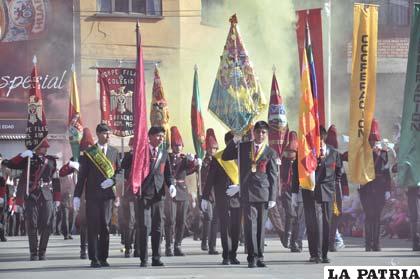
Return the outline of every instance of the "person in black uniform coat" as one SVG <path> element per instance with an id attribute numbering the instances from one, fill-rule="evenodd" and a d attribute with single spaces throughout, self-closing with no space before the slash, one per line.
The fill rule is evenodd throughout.
<path id="1" fill-rule="evenodd" d="M 231 196 L 227 194 L 228 187 L 234 184 L 224 168 L 221 164 L 221 155 L 224 151 L 221 151 L 215 155 L 211 161 L 204 189 L 201 203 L 201 207 L 204 212 L 211 210 L 214 202 L 216 205 L 216 212 L 220 221 L 220 229 L 223 252 L 222 255 L 223 260 L 222 265 L 236 264 L 240 264 L 237 258 L 237 251 L 241 226 L 241 208 L 240 204 L 239 193 L 236 193 Z M 227 146 L 229 142 L 233 140 L 233 134 L 229 132 L 225 134 L 225 143 Z M 235 175 L 237 180 L 239 179 L 239 172 L 231 173 L 231 175 Z M 237 169 L 237 163 L 234 161 L 229 162 L 235 165 Z M 213 202 L 209 202 L 212 198 Z"/>
<path id="2" fill-rule="evenodd" d="M 331 224 L 332 212 L 332 208 L 336 193 L 336 183 L 340 182 L 342 170 L 342 164 L 339 152 L 331 146 L 325 144 L 325 140 L 327 135 L 325 128 L 321 126 L 320 131 L 321 140 L 320 155 L 318 159 L 318 165 L 315 174 L 315 188 L 313 191 L 306 189 L 302 189 L 302 194 L 305 218 L 310 256 L 310 262 L 321 263 L 329 263 L 328 253 L 329 243 L 329 232 Z M 299 194 L 299 185 L 297 159 L 295 162 L 296 165 L 294 173 L 294 177 L 292 187 L 292 193 Z"/>
<path id="3" fill-rule="evenodd" d="M 381 250 L 379 242 L 380 234 L 380 221 L 381 213 L 386 201 L 390 198 L 391 180 L 388 164 L 388 156 L 387 151 L 383 150 L 380 143 L 381 138 L 379 131 L 379 124 L 376 119 L 372 119 L 371 129 L 369 137 L 369 142 L 373 150 L 373 158 L 375 173 L 375 179 L 364 185 L 360 185 L 359 190 L 360 199 L 365 215 L 365 251 L 379 251 Z"/>
<path id="4" fill-rule="evenodd" d="M 88 235 L 88 256 L 91 261 L 91 267 L 105 267 L 109 266 L 107 260 L 109 252 L 109 226 L 112 214 L 113 202 L 115 198 L 114 187 L 115 183 L 114 178 L 106 178 L 102 172 L 88 156 L 86 155 L 80 157 L 80 166 L 78 180 L 75 188 L 74 195 L 73 204 L 76 211 L 80 209 L 80 198 L 85 190 L 87 227 Z M 111 164 L 115 173 L 118 169 L 118 150 L 108 144 L 111 132 L 111 129 L 105 124 L 98 124 L 96 128 L 96 134 L 99 141 L 84 153 L 86 154 L 92 148 L 98 148 L 104 153 Z"/>
<path id="5" fill-rule="evenodd" d="M 165 138 L 165 129 L 162 127 L 151 127 L 148 132 L 150 153 L 150 170 L 148 175 L 143 182 L 141 188 L 141 195 L 137 197 L 136 217 L 138 232 L 140 260 L 141 260 L 141 267 L 148 267 L 148 237 L 151 233 L 152 251 L 152 266 L 164 266 L 160 259 L 161 229 L 163 206 L 163 200 L 165 196 L 165 191 L 164 184 L 169 185 L 169 193 L 173 199 L 176 195 L 176 190 L 175 186 L 168 154 L 166 150 L 159 148 Z"/>
<path id="6" fill-rule="evenodd" d="M 265 143 L 267 137 L 269 125 L 263 121 L 258 121 L 253 128 L 254 141 L 240 142 L 237 148 L 237 137 L 229 143 L 222 155 L 222 160 L 230 160 L 239 159 L 239 164 L 240 186 L 236 185 L 229 186 L 228 193 L 240 192 L 241 204 L 244 216 L 244 230 L 248 255 L 248 267 L 265 267 L 263 254 L 264 250 L 265 224 L 267 217 L 267 210 L 275 206 L 278 189 L 278 171 L 280 163 L 276 152 Z"/>
<path id="7" fill-rule="evenodd" d="M 30 260 L 44 260 L 50 233 L 50 227 L 53 211 L 53 201 L 56 208 L 60 206 L 60 184 L 56 170 L 56 157 L 45 154 L 49 146 L 47 139 L 45 137 L 41 143 L 34 151 L 26 150 L 19 155 L 3 163 L 10 169 L 19 169 L 24 170 L 18 184 L 16 196 L 16 206 L 22 206 L 25 202 L 25 218 L 28 235 L 30 254 Z M 27 167 L 27 158 L 30 158 L 29 196 L 26 195 Z M 38 244 L 38 233 L 40 236 L 40 240 Z"/>

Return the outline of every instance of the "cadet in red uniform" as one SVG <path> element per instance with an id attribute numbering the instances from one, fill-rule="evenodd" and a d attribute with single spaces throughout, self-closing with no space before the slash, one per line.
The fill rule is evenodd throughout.
<path id="1" fill-rule="evenodd" d="M 25 202 L 25 219 L 28 232 L 30 255 L 30 260 L 46 260 L 45 255 L 49 238 L 50 232 L 49 228 L 53 211 L 53 200 L 57 208 L 60 203 L 59 181 L 56 172 L 56 158 L 46 154 L 49 147 L 46 137 L 34 151 L 27 150 L 4 163 L 8 168 L 24 170 L 18 184 L 16 202 L 17 205 L 22 206 Z M 29 195 L 26 195 L 26 188 L 27 174 L 26 170 L 28 157 L 30 160 Z M 40 240 L 38 244 L 38 233 L 40 236 Z"/>
<path id="2" fill-rule="evenodd" d="M 184 234 L 185 223 L 189 202 L 189 195 L 187 186 L 185 180 L 186 176 L 195 172 L 201 164 L 201 159 L 195 159 L 193 155 L 189 154 L 186 155 L 182 153 L 183 147 L 183 142 L 180 134 L 176 126 L 172 126 L 171 129 L 171 145 L 172 153 L 169 153 L 169 158 L 175 181 L 176 192 L 176 196 L 172 198 L 167 197 L 165 209 L 165 231 L 166 249 L 165 253 L 167 257 L 172 255 L 171 246 L 173 234 L 174 236 L 174 256 L 185 256 L 181 249 L 181 245 Z"/>
<path id="3" fill-rule="evenodd" d="M 380 142 L 381 138 L 379 130 L 379 124 L 377 120 L 373 118 L 371 126 L 371 131 L 369 137 L 369 142 L 373 150 L 373 159 L 375 171 L 375 179 L 364 185 L 360 185 L 359 192 L 362 205 L 365 215 L 365 251 L 379 251 L 381 250 L 379 242 L 380 232 L 380 216 L 386 200 L 390 198 L 391 179 L 389 169 L 387 166 L 388 160 L 388 156 L 386 151 L 382 149 Z"/>
<path id="4" fill-rule="evenodd" d="M 219 219 L 216 213 L 215 202 L 214 190 L 212 190 L 209 195 L 208 200 L 210 203 L 206 211 L 203 211 L 203 221 L 201 243 L 201 249 L 204 251 L 209 251 L 208 254 L 217 254 L 219 252 L 215 250 Z M 213 129 L 209 128 L 206 132 L 206 152 L 201 169 L 201 193 L 204 193 L 204 189 L 206 188 L 206 183 L 210 168 L 213 157 L 216 153 L 219 147 Z"/>

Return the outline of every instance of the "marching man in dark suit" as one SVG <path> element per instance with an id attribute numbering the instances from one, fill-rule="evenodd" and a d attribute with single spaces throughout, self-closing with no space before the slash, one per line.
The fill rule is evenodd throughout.
<path id="1" fill-rule="evenodd" d="M 81 197 L 86 186 L 85 196 L 86 198 L 86 214 L 88 229 L 88 255 L 91 262 L 91 267 L 109 267 L 107 260 L 109 251 L 109 226 L 112 214 L 112 208 L 115 197 L 115 183 L 114 179 L 116 170 L 118 170 L 118 150 L 108 144 L 111 130 L 106 124 L 98 124 L 96 128 L 96 133 L 98 140 L 96 144 L 85 150 L 84 156 L 80 157 L 80 166 L 78 180 L 75 189 L 73 203 L 75 211 L 78 211 L 80 207 Z"/>
<path id="2" fill-rule="evenodd" d="M 244 230 L 248 255 L 248 267 L 265 267 L 263 254 L 264 250 L 265 228 L 265 224 L 267 217 L 267 210 L 275 206 L 278 188 L 278 170 L 280 163 L 275 151 L 265 143 L 267 137 L 269 126 L 265 121 L 258 121 L 255 125 L 253 130 L 254 140 L 236 144 L 237 138 L 229 143 L 222 156 L 222 160 L 230 160 L 239 159 L 239 165 L 240 185 L 232 185 L 228 187 L 227 193 L 232 196 L 240 191 L 241 202 L 244 216 Z"/>
<path id="3" fill-rule="evenodd" d="M 60 184 L 57 173 L 56 165 L 56 158 L 46 154 L 49 147 L 48 141 L 45 137 L 40 145 L 33 151 L 26 150 L 15 157 L 4 162 L 5 166 L 11 169 L 19 169 L 24 170 L 18 185 L 16 199 L 16 206 L 22 206 L 25 202 L 25 217 L 28 234 L 30 254 L 30 260 L 46 260 L 45 255 L 50 233 L 49 229 L 51 222 L 53 211 L 53 200 L 57 209 L 60 204 Z M 27 179 L 26 175 L 27 161 L 28 156 L 30 159 L 29 196 L 26 193 L 26 183 Z M 40 240 L 38 244 L 38 233 L 40 236 Z"/>
<path id="4" fill-rule="evenodd" d="M 205 212 L 211 211 L 214 202 L 216 205 L 216 212 L 220 221 L 220 228 L 223 251 L 222 256 L 223 258 L 222 265 L 237 264 L 241 264 L 237 259 L 237 251 L 241 225 L 241 212 L 240 201 L 238 192 L 234 193 L 231 191 L 227 192 L 230 185 L 238 185 L 239 181 L 239 174 L 237 162 L 235 160 L 227 161 L 222 160 L 223 151 L 216 153 L 211 161 L 206 183 L 203 189 L 203 195 L 201 203 L 201 209 Z M 229 131 L 225 136 L 225 144 L 227 145 L 233 138 L 233 134 Z M 210 202 L 211 198 L 214 201 Z"/>
<path id="5" fill-rule="evenodd" d="M 141 188 L 141 195 L 137 198 L 136 217 L 138 231 L 139 247 L 140 258 L 141 262 L 140 267 L 148 267 L 148 237 L 151 232 L 152 252 L 152 266 L 164 266 L 160 259 L 161 229 L 161 224 L 163 209 L 163 200 L 165 196 L 165 192 L 164 183 L 169 186 L 169 193 L 171 198 L 175 197 L 177 193 L 172 175 L 171 167 L 168 154 L 166 150 L 159 148 L 165 138 L 165 129 L 162 127 L 151 127 L 148 132 L 150 155 L 150 172 L 143 182 Z"/>
<path id="6" fill-rule="evenodd" d="M 185 179 L 187 175 L 194 173 L 198 169 L 201 164 L 201 159 L 195 159 L 193 155 L 189 154 L 186 155 L 182 153 L 183 147 L 183 140 L 177 127 L 173 126 L 171 129 L 171 145 L 172 153 L 169 153 L 169 158 L 175 180 L 176 196 L 172 198 L 167 196 L 165 215 L 165 226 L 166 256 L 185 256 L 181 249 L 181 245 L 184 234 L 185 222 L 187 216 L 187 212 L 189 204 L 189 194 Z M 174 252 L 172 255 L 171 246 L 173 235 L 174 237 Z"/>
<path id="7" fill-rule="evenodd" d="M 329 263 L 328 253 L 329 247 L 329 232 L 331 224 L 332 212 L 332 208 L 335 197 L 336 183 L 340 183 L 342 168 L 342 164 L 339 152 L 331 146 L 324 143 L 327 135 L 325 128 L 321 126 L 320 131 L 321 140 L 320 155 L 318 159 L 318 165 L 315 174 L 315 190 L 302 189 L 302 194 L 307 232 L 310 256 L 310 262 L 321 263 Z M 299 189 L 297 161 L 294 162 L 296 163 L 292 188 L 292 193 L 299 194 Z M 296 201 L 291 202 L 296 203 Z"/>

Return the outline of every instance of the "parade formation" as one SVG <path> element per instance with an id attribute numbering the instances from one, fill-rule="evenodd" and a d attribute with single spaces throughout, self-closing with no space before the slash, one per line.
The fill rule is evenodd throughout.
<path id="1" fill-rule="evenodd" d="M 89 259 L 91 268 L 112 267 L 112 261 L 108 261 L 111 235 L 117 232 L 121 237 L 122 258 L 138 257 L 140 267 L 165 266 L 165 257 L 184 257 L 187 264 L 189 255 L 183 248 L 183 238 L 193 236 L 203 253 L 221 256 L 221 265 L 241 265 L 238 248 L 243 242 L 248 268 L 265 268 L 268 264 L 264 261 L 265 234 L 269 223 L 282 246 L 292 253 L 308 253 L 308 261 L 312 263 L 332 263 L 335 258 L 330 254 L 344 247 L 341 235 L 350 226 L 350 235 L 356 235 L 358 225 L 365 240 L 364 251 L 369 252 L 381 251 L 381 237 L 400 233 L 400 224 L 407 218 L 413 251 L 420 251 L 420 129 L 418 125 L 420 92 L 420 4 L 415 4 L 413 10 L 403 112 L 397 137 L 390 142 L 381 137 L 380 122 L 375 118 L 376 76 L 376 56 L 378 9 L 375 5 L 355 4 L 348 132 L 340 130 L 327 116 L 333 108 L 326 107 L 317 82 L 324 77 L 319 75 L 318 39 L 313 39 L 311 23 L 317 12 L 301 11 L 297 29 L 300 66 L 300 90 L 295 129 L 290 126 L 291 115 L 280 93 L 274 68 L 268 105 L 238 27 L 238 16 L 232 15 L 229 19 L 230 25 L 207 110 L 226 128 L 224 132 L 204 125 L 203 113 L 198 84 L 198 67 L 194 68 L 194 85 L 191 106 L 191 128 L 195 152 L 185 149 L 184 140 L 188 136 L 170 121 L 167 102 L 157 65 L 154 70 L 154 81 L 149 123 L 146 111 L 145 68 L 139 22 L 136 29 L 136 69 L 98 69 L 101 121 L 96 127 L 85 127 L 74 66 L 69 89 L 68 138 L 72 156 L 61 164 L 56 163 L 62 159 L 48 154 L 50 138 L 40 82 L 38 60 L 34 58 L 29 91 L 25 145 L 17 156 L 6 158 L 1 156 L 0 197 L 0 241 L 7 241 L 6 235 L 28 235 L 28 261 L 48 260 L 48 243 L 50 234 L 63 234 L 64 240 L 71 240 L 76 233 L 80 237 L 80 259 Z M 382 222 L 384 213 L 402 190 L 407 201 L 407 215 L 396 203 L 388 222 Z M 110 138 L 116 136 L 128 141 L 129 150 L 111 145 Z M 355 201 L 359 201 L 360 215 L 356 216 L 350 209 Z M 350 184 L 355 185 L 354 195 L 350 198 Z M 121 80 L 118 86 L 109 81 L 115 78 Z M 221 251 L 217 250 L 218 234 L 221 241 Z M 224 135 L 223 145 L 216 140 Z M 308 247 L 302 245 L 307 239 Z"/>

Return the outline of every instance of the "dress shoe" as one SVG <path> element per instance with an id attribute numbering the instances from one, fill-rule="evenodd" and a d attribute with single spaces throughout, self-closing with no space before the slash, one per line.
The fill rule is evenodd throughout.
<path id="1" fill-rule="evenodd" d="M 68 236 L 64 236 L 64 240 L 68 240 L 70 238 Z"/>
<path id="2" fill-rule="evenodd" d="M 110 266 L 108 262 L 105 260 L 101 261 L 100 260 L 100 265 L 103 267 L 109 267 Z"/>
<path id="3" fill-rule="evenodd" d="M 240 263 L 240 261 L 236 258 L 231 258 L 230 261 L 231 264 L 234 265 L 239 265 Z"/>
<path id="4" fill-rule="evenodd" d="M 222 264 L 223 265 L 230 265 L 230 263 L 229 259 L 223 259 Z"/>
<path id="5" fill-rule="evenodd" d="M 87 259 L 87 256 L 86 251 L 82 251 L 84 250 L 80 251 L 80 259 Z"/>
<path id="6" fill-rule="evenodd" d="M 0 241 L 3 242 L 7 242 L 7 239 L 4 234 L 0 234 Z"/>
<path id="7" fill-rule="evenodd" d="M 182 251 L 180 247 L 176 247 L 175 249 L 174 247 L 174 256 L 185 256 L 185 255 Z"/>
<path id="8" fill-rule="evenodd" d="M 256 264 L 258 268 L 259 267 L 266 267 L 266 265 L 264 261 L 262 260 L 257 260 Z"/>
<path id="9" fill-rule="evenodd" d="M 214 249 L 210 249 L 208 253 L 208 254 L 213 255 L 217 255 L 220 253 L 218 251 Z"/>
<path id="10" fill-rule="evenodd" d="M 148 266 L 148 262 L 146 261 L 141 261 L 140 266 L 141 267 L 147 267 Z"/>
<path id="11" fill-rule="evenodd" d="M 38 255 L 34 254 L 31 254 L 30 257 L 30 261 L 37 261 L 38 259 Z"/>
<path id="12" fill-rule="evenodd" d="M 174 255 L 171 248 L 166 248 L 165 251 L 165 255 L 168 257 L 174 256 Z"/>
<path id="13" fill-rule="evenodd" d="M 297 247 L 291 247 L 290 250 L 291 252 L 295 253 L 302 252 L 300 251 L 302 250 Z"/>
<path id="14" fill-rule="evenodd" d="M 330 263 L 331 262 L 329 258 L 325 257 L 323 258 L 322 259 L 322 263 Z"/>
<path id="15" fill-rule="evenodd" d="M 254 260 L 250 261 L 248 263 L 248 268 L 255 268 L 256 266 L 256 264 Z"/>
<path id="16" fill-rule="evenodd" d="M 201 246 L 201 250 L 204 251 L 208 251 L 208 247 L 206 243 L 202 243 Z"/>
<path id="17" fill-rule="evenodd" d="M 135 249 L 133 255 L 133 257 L 140 257 L 139 253 L 137 249 Z"/>
<path id="18" fill-rule="evenodd" d="M 373 251 L 377 252 L 381 251 L 381 247 L 373 247 L 372 250 Z"/>
<path id="19" fill-rule="evenodd" d="M 329 252 L 337 252 L 337 247 L 334 245 L 333 245 L 329 247 Z"/>
<path id="20" fill-rule="evenodd" d="M 70 235 L 69 234 L 68 239 L 72 240 L 74 238 Z"/>
<path id="21" fill-rule="evenodd" d="M 164 266 L 164 263 L 159 260 L 152 260 L 152 266 Z"/>
<path id="22" fill-rule="evenodd" d="M 124 256 L 125 258 L 129 258 L 131 253 L 132 252 L 128 249 L 125 249 Z"/>
<path id="23" fill-rule="evenodd" d="M 41 262 L 42 261 L 46 260 L 46 258 L 45 253 L 39 253 L 38 258 Z"/>
<path id="24" fill-rule="evenodd" d="M 92 260 L 90 264 L 90 267 L 95 268 L 100 268 L 101 266 L 101 265 L 98 261 L 94 260 Z"/>
<path id="25" fill-rule="evenodd" d="M 318 257 L 310 257 L 309 262 L 320 263 L 321 261 L 322 260 Z"/>

